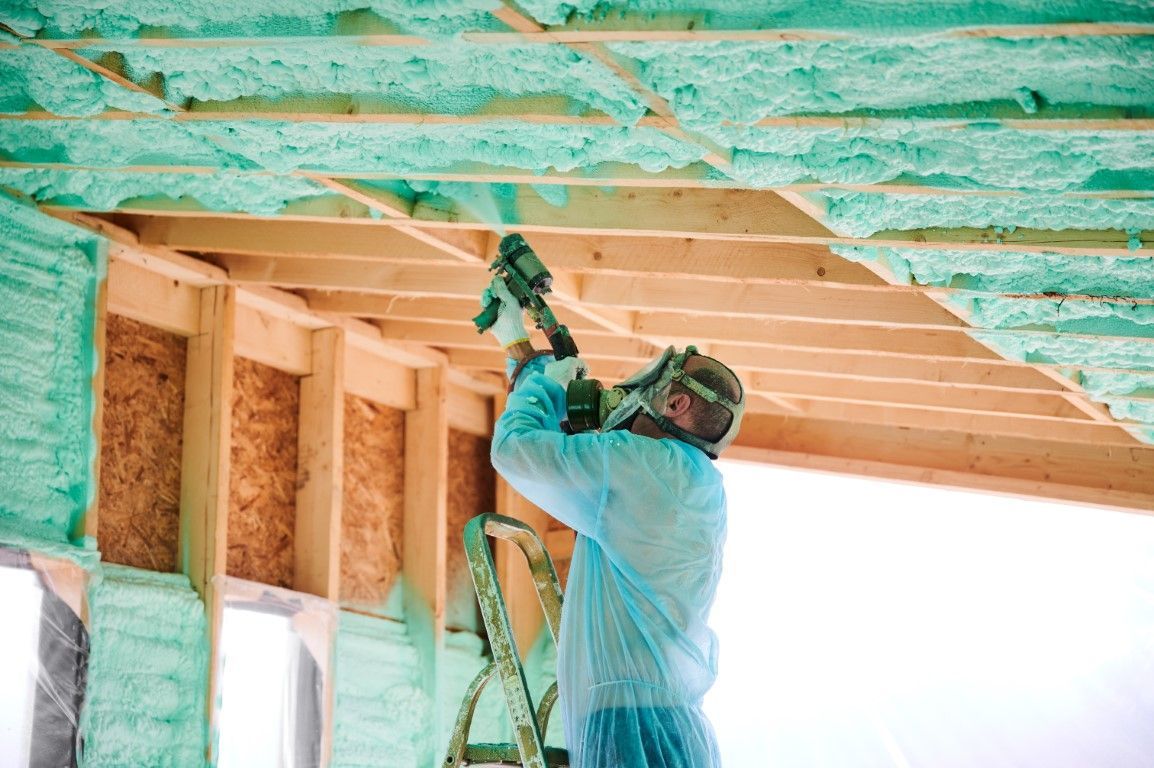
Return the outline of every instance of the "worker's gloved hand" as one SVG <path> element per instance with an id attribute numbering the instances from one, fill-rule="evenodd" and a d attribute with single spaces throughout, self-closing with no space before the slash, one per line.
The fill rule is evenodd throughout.
<path id="1" fill-rule="evenodd" d="M 546 364 L 544 370 L 545 375 L 559 384 L 564 388 L 568 386 L 569 382 L 587 375 L 588 371 L 587 364 L 578 357 L 568 357 L 561 360 L 556 360 Z"/>
<path id="2" fill-rule="evenodd" d="M 527 341 L 529 336 L 525 326 L 522 308 L 502 278 L 497 275 L 482 293 L 481 301 L 482 307 L 488 307 L 494 300 L 500 303 L 497 319 L 490 330 L 505 349 L 519 342 Z"/>

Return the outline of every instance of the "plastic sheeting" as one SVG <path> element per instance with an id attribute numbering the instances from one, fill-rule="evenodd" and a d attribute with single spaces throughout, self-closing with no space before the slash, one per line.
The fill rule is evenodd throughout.
<path id="1" fill-rule="evenodd" d="M 89 648 L 88 632 L 81 618 L 85 612 L 86 571 L 75 563 L 49 558 L 23 550 L 0 547 L 0 569 L 5 569 L 5 599 L 26 606 L 25 618 L 38 625 L 34 647 L 27 649 L 25 668 L 33 680 L 25 680 L 23 690 L 29 693 L 21 703 L 18 699 L 20 686 L 4 692 L 6 717 L 19 721 L 19 732 L 6 734 L 0 742 L 0 763 L 18 768 L 58 768 L 76 766 L 80 749 L 78 721 L 84 691 Z M 35 610 L 38 591 L 38 618 L 28 615 Z M 5 729 L 16 729 L 16 725 L 8 721 Z"/>
<path id="2" fill-rule="evenodd" d="M 324 713 L 331 666 L 331 641 L 336 631 L 336 608 L 330 601 L 253 582 L 218 576 L 212 582 L 223 598 L 223 611 L 216 677 L 218 694 L 218 731 L 215 735 L 219 768 L 317 768 L 326 754 Z"/>
<path id="3" fill-rule="evenodd" d="M 701 699 L 717 677 L 717 643 L 706 622 L 720 576 L 726 520 L 721 476 L 704 453 L 678 440 L 656 440 L 621 431 L 566 436 L 558 426 L 565 413 L 565 389 L 543 375 L 540 359 L 528 365 L 495 428 L 492 460 L 497 470 L 529 500 L 578 531 L 562 615 L 558 676 L 566 739 L 573 765 L 589 768 L 604 766 L 709 768 L 720 764 L 712 728 L 700 710 Z"/>

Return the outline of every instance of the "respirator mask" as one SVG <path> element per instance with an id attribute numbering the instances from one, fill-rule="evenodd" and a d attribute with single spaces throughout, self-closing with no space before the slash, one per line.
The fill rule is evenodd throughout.
<path id="1" fill-rule="evenodd" d="M 588 378 L 575 379 L 568 384 L 566 396 L 567 424 L 570 432 L 605 431 L 629 428 L 638 414 L 643 413 L 652 418 L 663 431 L 698 448 L 713 459 L 736 438 L 744 408 L 744 393 L 738 381 L 739 400 L 735 402 L 703 384 L 683 369 L 686 359 L 699 354 L 694 346 L 689 346 L 680 353 L 671 345 L 659 357 L 637 373 L 613 387 L 606 389 L 599 380 Z M 716 441 L 711 442 L 686 431 L 663 416 L 673 382 L 677 382 L 707 402 L 719 404 L 730 412 L 732 417 L 726 434 Z"/>

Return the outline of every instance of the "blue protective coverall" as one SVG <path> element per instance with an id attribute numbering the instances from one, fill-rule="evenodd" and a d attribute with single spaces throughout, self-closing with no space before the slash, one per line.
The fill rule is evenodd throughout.
<path id="1" fill-rule="evenodd" d="M 493 467 L 522 495 L 578 532 L 565 595 L 558 655 L 558 680 L 566 740 L 573 768 L 710 768 L 721 765 L 713 731 L 700 709 L 703 696 L 716 680 L 717 639 L 706 623 L 720 575 L 727 509 L 720 473 L 702 451 L 675 439 L 652 439 L 623 431 L 565 435 L 558 426 L 565 413 L 565 389 L 542 373 L 542 359 L 527 364 L 495 428 L 492 450 Z"/>

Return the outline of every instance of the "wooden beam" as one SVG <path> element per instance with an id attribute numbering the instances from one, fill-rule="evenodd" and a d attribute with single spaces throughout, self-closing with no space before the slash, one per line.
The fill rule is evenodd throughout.
<path id="1" fill-rule="evenodd" d="M 416 409 L 417 395 L 416 375 L 413 369 L 351 344 L 345 344 L 345 389 L 347 393 L 399 410 L 408 411 Z"/>
<path id="2" fill-rule="evenodd" d="M 676 310 L 696 314 L 748 315 L 781 319 L 834 323 L 840 326 L 855 324 L 891 327 L 920 327 L 947 330 L 968 328 L 964 322 L 925 297 L 914 293 L 889 293 L 840 287 L 776 285 L 718 279 L 626 276 L 594 273 L 583 276 L 581 298 L 586 303 L 644 310 Z"/>
<path id="3" fill-rule="evenodd" d="M 962 432 L 973 435 L 993 435 L 1101 445 L 1136 446 L 1142 445 L 1120 425 L 1113 425 L 1086 419 L 1077 422 L 1035 418 L 1023 418 L 1015 414 L 982 413 L 966 410 L 952 411 L 926 408 L 907 403 L 822 400 L 791 396 L 789 401 L 796 406 L 799 415 L 811 418 L 894 427 Z M 759 408 L 751 404 L 747 412 L 757 412 Z M 779 408 L 765 412 L 782 413 Z"/>
<path id="4" fill-rule="evenodd" d="M 491 398 L 457 384 L 450 383 L 448 388 L 447 403 L 449 424 L 450 428 L 470 434 L 488 438 L 492 433 L 493 411 Z"/>
<path id="5" fill-rule="evenodd" d="M 1009 234 L 990 228 L 925 229 L 880 232 L 868 238 L 838 237 L 772 192 L 729 189 L 615 189 L 576 187 L 569 189 L 570 203 L 560 210 L 526 187 L 518 187 L 512 204 L 520 232 L 679 238 L 810 245 L 852 245 L 938 249 L 983 250 L 1050 253 L 1079 256 L 1111 256 L 1138 257 L 1154 255 L 1149 239 L 1140 239 L 1138 248 L 1131 248 L 1132 237 L 1121 230 L 1087 231 L 1058 231 L 1019 229 Z M 176 207 L 160 202 L 139 201 L 114 209 L 113 213 L 220 219 L 321 222 L 343 221 L 347 226 L 441 228 L 487 230 L 492 226 L 444 200 L 417 200 L 412 219 L 373 219 L 360 204 L 334 206 L 330 199 L 295 203 L 289 211 L 272 217 L 209 211 L 188 202 Z M 55 204 L 41 207 L 58 215 L 87 208 Z"/>
<path id="6" fill-rule="evenodd" d="M 1046 394 L 985 389 L 978 385 L 967 387 L 942 387 L 931 383 L 909 382 L 862 382 L 833 379 L 805 374 L 775 373 L 746 373 L 744 379 L 747 390 L 791 398 L 804 398 L 852 403 L 879 403 L 953 412 L 971 412 L 991 415 L 1010 414 L 1052 420 L 1085 422 L 1089 417 L 1065 400 L 1060 392 Z"/>
<path id="7" fill-rule="evenodd" d="M 497 540 L 496 545 L 496 565 L 509 619 L 520 655 L 524 658 L 532 648 L 544 624 L 544 616 L 531 573 L 524 555 L 516 545 L 504 540 Z M 496 513 L 518 519 L 532 527 L 538 535 L 544 537 L 549 524 L 549 516 L 514 490 L 501 476 L 497 474 L 496 497 Z M 506 396 L 502 393 L 494 399 L 495 416 L 499 417 L 504 411 Z"/>
<path id="8" fill-rule="evenodd" d="M 574 531 L 569 529 L 549 531 L 545 537 L 545 542 L 550 554 L 555 561 L 562 561 L 571 559 L 574 551 L 576 535 Z"/>
<path id="9" fill-rule="evenodd" d="M 692 317 L 670 312 L 647 312 L 638 314 L 635 329 L 640 333 L 691 343 L 706 341 L 754 346 L 786 347 L 797 350 L 827 350 L 873 352 L 921 357 L 930 359 L 1001 360 L 999 356 L 963 333 L 915 328 L 877 328 L 865 326 L 848 327 L 842 332 L 832 332 L 828 325 L 803 321 L 754 318 L 735 320 L 731 318 L 703 316 Z"/>
<path id="10" fill-rule="evenodd" d="M 486 350 L 492 350 L 498 345 L 490 335 L 478 334 L 473 326 L 469 325 L 401 320 L 384 320 L 376 322 L 384 337 L 398 341 L 414 342 L 431 346 Z M 661 349 L 641 339 L 611 335 L 596 336 L 596 342 L 583 345 L 578 341 L 583 353 L 592 359 L 623 359 L 628 360 L 651 359 L 660 353 Z M 543 336 L 536 334 L 536 346 L 547 347 Z"/>
<path id="11" fill-rule="evenodd" d="M 335 327 L 311 331 L 311 373 L 300 378 L 300 405 L 294 561 L 294 589 L 339 602 L 341 519 L 343 494 L 345 377 L 345 348 L 343 331 Z"/>
<path id="12" fill-rule="evenodd" d="M 108 311 L 184 337 L 200 334 L 200 301 L 201 289 L 168 278 L 119 258 L 110 258 L 108 266 Z"/>
<path id="13" fill-rule="evenodd" d="M 447 410 L 447 371 L 443 366 L 417 370 L 417 407 L 405 414 L 403 583 L 405 619 L 421 660 L 424 689 L 434 703 L 430 733 L 443 734 L 440 711 L 443 693 L 440 680 L 445 627 L 447 546 L 448 425 Z M 434 766 L 439 760 L 439 755 L 431 758 Z"/>
<path id="14" fill-rule="evenodd" d="M 1154 509 L 1154 447 L 1084 445 L 1013 437 L 995 437 L 937 430 L 924 430 L 748 413 L 737 443 L 746 448 L 825 457 L 827 461 L 872 462 L 920 469 L 928 478 L 941 471 L 970 476 L 969 487 L 998 489 L 1004 480 L 1027 482 L 1032 495 L 1092 502 L 1096 492 L 1104 502 L 1135 509 L 1140 502 L 1148 512 Z"/>
<path id="15" fill-rule="evenodd" d="M 200 332 L 188 339 L 182 453 L 180 568 L 207 604 L 213 576 L 226 573 L 227 533 L 236 301 L 235 288 L 222 286 L 200 289 Z"/>
<path id="16" fill-rule="evenodd" d="M 242 303 L 238 306 L 236 320 L 236 354 L 240 356 L 298 376 L 309 376 L 313 370 L 312 354 L 315 347 L 314 331 L 282 318 L 266 314 Z"/>
<path id="17" fill-rule="evenodd" d="M 210 651 L 210 670 L 217 669 L 223 602 L 214 585 L 214 577 L 227 574 L 229 487 L 231 447 L 232 398 L 234 383 L 234 346 L 236 301 L 235 289 L 227 286 L 200 288 L 200 307 L 199 332 L 188 339 L 182 441 L 180 521 L 180 543 L 177 560 L 180 571 L 186 575 L 204 603 L 208 619 L 207 640 Z M 210 714 L 210 732 L 217 732 L 219 678 L 212 673 L 207 694 L 207 710 Z"/>

